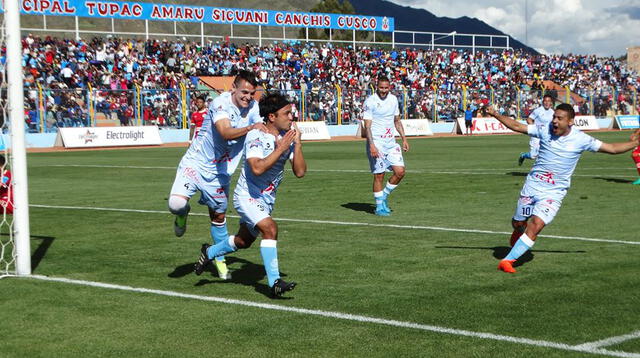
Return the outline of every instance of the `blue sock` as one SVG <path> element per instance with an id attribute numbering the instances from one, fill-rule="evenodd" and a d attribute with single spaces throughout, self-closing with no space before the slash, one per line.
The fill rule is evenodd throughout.
<path id="1" fill-rule="evenodd" d="M 523 153 L 522 156 L 523 158 L 528 159 L 532 159 L 531 153 L 529 152 L 525 152 L 527 153 Z"/>
<path id="2" fill-rule="evenodd" d="M 278 265 L 277 250 L 277 240 L 263 239 L 262 238 L 260 246 L 261 256 L 262 256 L 265 269 L 267 276 L 269 286 L 273 287 L 275 281 L 280 278 L 280 274 Z"/>
<path id="3" fill-rule="evenodd" d="M 226 240 L 227 240 L 229 236 L 226 224 L 226 219 L 221 223 L 211 222 L 211 226 L 210 230 L 214 245 Z M 215 259 L 219 261 L 224 261 L 225 257 L 223 256 L 219 256 Z"/>
<path id="4" fill-rule="evenodd" d="M 237 251 L 237 248 L 234 241 L 235 236 L 230 236 L 225 240 L 221 241 L 221 242 L 209 247 L 207 251 L 207 255 L 210 260 L 215 257 L 222 256 L 229 253 Z"/>
<path id="5" fill-rule="evenodd" d="M 387 183 L 384 189 L 383 190 L 384 198 L 385 198 L 399 185 L 390 184 L 392 183 L 388 182 Z"/>
<path id="6" fill-rule="evenodd" d="M 376 206 L 381 206 L 383 202 L 384 198 L 384 191 L 379 191 L 381 192 L 374 192 L 374 197 Z"/>
<path id="7" fill-rule="evenodd" d="M 525 233 L 523 233 L 513 247 L 509 253 L 503 260 L 516 260 L 534 245 L 534 241 L 529 238 Z"/>

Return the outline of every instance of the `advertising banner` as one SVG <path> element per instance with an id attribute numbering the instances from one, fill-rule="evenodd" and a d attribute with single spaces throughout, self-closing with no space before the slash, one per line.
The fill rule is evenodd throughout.
<path id="1" fill-rule="evenodd" d="M 154 126 L 132 126 L 130 127 L 79 127 L 59 128 L 59 136 L 61 136 L 63 147 L 72 148 L 104 147 L 119 146 L 133 146 L 156 145 L 162 144 L 159 132 L 158 127 Z"/>

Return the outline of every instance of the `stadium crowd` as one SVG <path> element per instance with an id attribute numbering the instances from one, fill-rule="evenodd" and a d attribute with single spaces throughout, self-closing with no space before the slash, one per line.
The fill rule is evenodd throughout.
<path id="1" fill-rule="evenodd" d="M 38 85 L 44 89 L 47 112 L 47 128 L 82 125 L 87 117 L 86 97 L 81 94 L 89 87 L 98 91 L 95 101 L 95 111 L 109 117 L 116 115 L 122 125 L 130 124 L 135 116 L 134 88 L 143 90 L 142 111 L 144 121 L 167 126 L 178 126 L 181 117 L 180 85 L 184 84 L 195 97 L 199 76 L 233 75 L 239 68 L 256 72 L 266 88 L 284 90 L 296 101 L 301 99 L 300 89 L 306 88 L 305 101 L 307 119 L 336 122 L 338 93 L 342 95 L 342 123 L 348 123 L 359 118 L 363 100 L 372 89 L 372 80 L 382 73 L 391 79 L 391 84 L 410 118 L 453 119 L 462 112 L 463 88 L 467 90 L 467 100 L 486 104 L 494 97 L 501 100 L 496 105 L 502 113 L 525 116 L 539 101 L 543 80 L 549 80 L 585 98 L 593 98 L 577 104 L 579 112 L 604 115 L 610 108 L 623 113 L 632 111 L 630 93 L 640 88 L 640 76 L 626 68 L 625 63 L 612 58 L 576 55 L 533 55 L 518 51 L 470 51 L 455 49 L 422 50 L 418 49 L 385 50 L 368 47 L 354 48 L 290 41 L 261 46 L 247 44 L 239 46 L 223 42 L 209 42 L 203 47 L 199 42 L 125 39 L 112 37 L 74 40 L 51 37 L 35 37 L 30 34 L 23 39 L 23 62 L 30 106 L 26 111 L 31 122 L 37 122 Z"/>

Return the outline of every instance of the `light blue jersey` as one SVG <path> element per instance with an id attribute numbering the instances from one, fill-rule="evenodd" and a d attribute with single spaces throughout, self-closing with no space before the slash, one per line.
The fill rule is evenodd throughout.
<path id="1" fill-rule="evenodd" d="M 542 125 L 528 125 L 528 133 L 531 137 L 540 138 L 540 149 L 539 154 L 527 178 L 526 185 L 530 185 L 544 191 L 549 190 L 565 190 L 569 188 L 571 183 L 571 178 L 582 152 L 587 151 L 596 152 L 600 149 L 602 142 L 582 132 L 573 126 L 567 136 L 556 136 L 552 134 L 552 130 L 548 123 Z"/>
<path id="2" fill-rule="evenodd" d="M 545 109 L 542 105 L 533 111 L 528 117 L 533 120 L 535 125 L 548 125 L 552 122 L 555 110 L 553 108 Z"/>
<path id="3" fill-rule="evenodd" d="M 296 143 L 292 143 L 290 148 L 283 153 L 273 166 L 260 176 L 254 175 L 247 161 L 242 167 L 240 178 L 235 189 L 234 196 L 241 197 L 248 197 L 259 200 L 271 208 L 275 202 L 277 189 L 284 176 L 284 168 L 285 164 L 288 160 L 293 158 L 293 148 Z M 246 159 L 255 158 L 264 159 L 275 150 L 276 138 L 272 134 L 263 132 L 258 130 L 252 130 L 246 135 L 245 151 Z"/>
<path id="4" fill-rule="evenodd" d="M 217 97 L 210 105 L 204 119 L 202 127 L 194 141 L 182 159 L 181 166 L 195 166 L 203 176 L 218 176 L 221 182 L 227 180 L 235 171 L 242 157 L 245 136 L 231 140 L 224 140 L 216 129 L 215 123 L 222 119 L 229 119 L 232 128 L 242 128 L 257 123 L 261 123 L 262 119 L 259 114 L 259 108 L 256 101 L 252 101 L 248 108 L 241 109 L 233 104 L 231 93 L 227 92 Z"/>

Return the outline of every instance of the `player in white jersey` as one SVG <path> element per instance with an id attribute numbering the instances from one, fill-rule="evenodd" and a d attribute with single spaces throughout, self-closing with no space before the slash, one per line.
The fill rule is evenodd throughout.
<path id="1" fill-rule="evenodd" d="M 211 221 L 210 231 L 214 243 L 226 240 L 228 236 L 225 214 L 227 209 L 229 182 L 231 176 L 240 162 L 243 152 L 245 135 L 253 129 L 264 129 L 257 102 L 253 98 L 258 84 L 254 74 L 247 71 L 240 71 L 234 80 L 232 91 L 224 93 L 217 97 L 209 107 L 200 130 L 179 164 L 168 202 L 170 212 L 176 215 L 174 229 L 176 236 L 181 237 L 185 234 L 187 217 L 190 209 L 188 201 L 197 191 L 201 192 L 200 204 L 207 205 Z M 216 267 L 221 278 L 229 278 L 228 271 L 223 257 L 216 259 Z"/>
<path id="2" fill-rule="evenodd" d="M 200 257 L 194 268 L 195 274 L 200 275 L 208 263 L 215 258 L 238 250 L 250 247 L 258 235 L 262 235 L 260 249 L 271 293 L 274 298 L 282 296 L 286 292 L 294 289 L 296 282 L 286 282 L 280 278 L 277 253 L 278 228 L 271 215 L 275 203 L 277 190 L 283 178 L 285 163 L 290 159 L 294 175 L 299 178 L 305 175 L 307 168 L 302 152 L 301 133 L 292 123 L 292 105 L 282 94 L 274 93 L 266 96 L 260 102 L 260 112 L 266 124 L 266 133 L 255 129 L 247 135 L 245 146 L 245 161 L 234 194 L 234 206 L 240 217 L 240 227 L 237 234 L 213 246 L 203 243 Z"/>
<path id="3" fill-rule="evenodd" d="M 363 117 L 367 140 L 366 145 L 367 154 L 373 176 L 373 191 L 376 204 L 375 214 L 381 216 L 389 216 L 391 212 L 387 204 L 387 197 L 398 185 L 405 175 L 405 167 L 400 146 L 396 143 L 394 129 L 399 133 L 402 141 L 402 149 L 406 152 L 409 148 L 400 119 L 398 101 L 396 97 L 390 93 L 390 80 L 385 77 L 378 78 L 376 93 L 365 99 Z M 394 172 L 383 189 L 385 173 L 389 168 Z"/>
<path id="4" fill-rule="evenodd" d="M 554 111 L 553 106 L 554 98 L 549 94 L 545 94 L 543 97 L 542 105 L 534 110 L 527 119 L 527 124 L 539 126 L 541 125 L 546 126 L 550 125 L 550 124 L 553 119 Z M 540 139 L 535 137 L 531 137 L 529 142 L 530 150 L 529 152 L 524 152 L 519 155 L 518 163 L 521 167 L 525 159 L 536 159 L 538 155 L 540 144 Z"/>
<path id="5" fill-rule="evenodd" d="M 520 195 L 512 222 L 514 230 L 511 237 L 511 250 L 507 256 L 501 260 L 498 269 L 508 273 L 516 273 L 513 263 L 523 254 L 532 247 L 541 230 L 553 220 L 558 211 L 570 185 L 571 177 L 583 151 L 601 152 L 611 154 L 620 154 L 633 149 L 639 144 L 640 129 L 633 134 L 628 142 L 612 143 L 602 142 L 588 135 L 573 127 L 575 112 L 571 105 L 561 104 L 556 107 L 551 125 L 525 125 L 509 117 L 498 114 L 493 108 L 489 107 L 486 112 L 493 116 L 511 130 L 529 135 L 540 139 L 540 149 L 539 154 L 527 178 Z"/>

